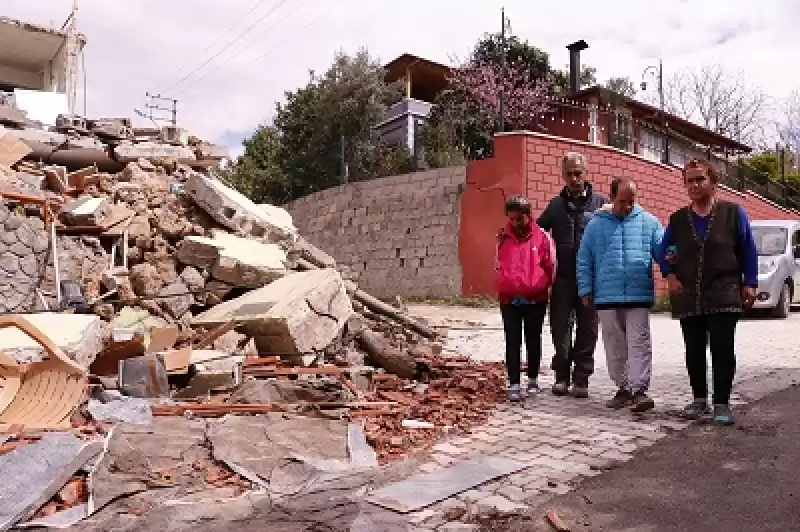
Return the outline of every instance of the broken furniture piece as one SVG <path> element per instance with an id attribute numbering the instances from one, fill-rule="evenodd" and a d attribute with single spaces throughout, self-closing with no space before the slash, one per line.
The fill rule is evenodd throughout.
<path id="1" fill-rule="evenodd" d="M 57 429 L 70 427 L 70 417 L 83 400 L 87 384 L 87 374 L 82 367 L 68 358 L 46 335 L 20 315 L 0 316 L 0 329 L 15 327 L 40 344 L 47 353 L 48 358 L 44 361 L 32 363 L 25 370 L 13 359 L 5 353 L 0 353 L 0 431 L 6 426 L 18 425 L 24 428 Z"/>

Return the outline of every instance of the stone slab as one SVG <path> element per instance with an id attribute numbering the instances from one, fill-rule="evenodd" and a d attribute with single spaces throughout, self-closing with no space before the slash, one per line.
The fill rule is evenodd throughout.
<path id="1" fill-rule="evenodd" d="M 62 207 L 62 213 L 66 222 L 70 225 L 78 226 L 87 225 L 101 225 L 103 219 L 109 212 L 110 206 L 107 200 L 101 197 L 90 197 L 86 196 L 72 201 Z"/>
<path id="2" fill-rule="evenodd" d="M 40 441 L 22 446 L 11 452 L 0 457 L 0 496 L 0 531 L 9 530 L 15 523 L 27 519 L 63 487 L 72 475 L 92 458 L 102 452 L 104 447 L 102 442 L 87 442 L 65 433 L 44 433 Z"/>
<path id="3" fill-rule="evenodd" d="M 185 184 L 184 190 L 192 199 L 195 203 L 205 210 L 213 219 L 228 229 L 241 234 L 269 241 L 293 241 L 296 237 L 296 230 L 293 225 L 289 226 L 286 222 L 286 218 L 267 213 L 264 209 L 239 192 L 227 186 L 218 180 L 209 178 L 200 174 L 192 174 Z"/>
<path id="4" fill-rule="evenodd" d="M 110 336 L 110 327 L 96 315 L 49 313 L 35 313 L 24 316 L 30 323 L 43 332 L 69 357 L 83 366 L 88 367 L 103 348 L 106 341 Z M 0 349 L 20 363 L 29 363 L 43 360 L 45 353 L 44 348 L 26 334 L 15 327 L 0 329 Z"/>
<path id="5" fill-rule="evenodd" d="M 179 146 L 174 146 L 161 143 L 147 142 L 138 143 L 122 142 L 113 150 L 119 163 L 125 164 L 136 162 L 140 159 L 146 159 L 151 161 L 158 160 L 174 159 L 179 162 L 190 163 L 196 159 L 193 151 L 187 147 Z"/>
<path id="6" fill-rule="evenodd" d="M 459 462 L 451 466 L 432 473 L 416 475 L 403 481 L 388 485 L 370 494 L 366 500 L 370 503 L 402 513 L 406 513 L 421 509 L 495 479 L 527 468 L 526 464 L 512 460 L 491 456 L 480 456 Z"/>
<path id="7" fill-rule="evenodd" d="M 184 239 L 179 246 L 176 257 L 179 262 L 200 268 L 209 269 L 213 278 L 235 285 L 251 288 L 261 287 L 285 275 L 286 271 L 286 253 L 278 244 L 261 242 L 235 236 L 222 231 L 212 231 L 212 238 L 190 236 Z"/>
<path id="8" fill-rule="evenodd" d="M 243 332 L 253 337 L 260 354 L 289 353 L 305 354 L 324 349 L 339 335 L 347 320 L 354 312 L 341 275 L 334 269 L 321 269 L 290 274 L 267 285 L 233 300 L 222 303 L 194 318 L 192 322 L 194 326 L 209 327 L 233 321 L 240 322 Z"/>

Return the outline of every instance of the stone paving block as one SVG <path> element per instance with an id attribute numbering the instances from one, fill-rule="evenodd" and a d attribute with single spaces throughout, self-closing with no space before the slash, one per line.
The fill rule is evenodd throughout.
<path id="1" fill-rule="evenodd" d="M 477 502 L 479 500 L 484 499 L 492 495 L 491 491 L 483 489 L 472 489 L 474 490 L 469 490 L 458 495 L 458 498 L 466 502 L 471 503 Z"/>
<path id="2" fill-rule="evenodd" d="M 523 504 L 515 503 L 504 497 L 496 495 L 491 496 L 481 500 L 476 503 L 476 511 L 479 513 L 490 513 L 495 511 L 500 512 L 515 512 L 524 510 L 528 507 Z"/>
<path id="3" fill-rule="evenodd" d="M 512 485 L 508 486 L 504 486 L 498 489 L 494 494 L 502 496 L 513 502 L 520 503 L 524 503 L 528 495 L 522 488 L 515 486 Z"/>
<path id="4" fill-rule="evenodd" d="M 434 446 L 432 450 L 438 453 L 442 453 L 452 455 L 458 455 L 464 453 L 465 449 L 461 447 L 456 446 L 450 443 L 442 443 Z"/>
<path id="5" fill-rule="evenodd" d="M 606 458 L 623 462 L 630 461 L 633 457 L 631 454 L 627 454 L 612 450 L 609 450 L 600 455 L 601 458 Z"/>

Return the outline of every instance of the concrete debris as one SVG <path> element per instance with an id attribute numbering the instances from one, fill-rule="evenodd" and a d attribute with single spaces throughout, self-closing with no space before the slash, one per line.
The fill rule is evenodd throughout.
<path id="1" fill-rule="evenodd" d="M 49 339 L 71 359 L 84 367 L 88 367 L 110 338 L 110 330 L 107 324 L 98 317 L 93 315 L 50 313 L 36 313 L 24 316 L 31 324 L 48 335 Z M 39 343 L 17 328 L 0 328 L 0 349 L 19 363 L 28 363 L 42 361 L 45 357 L 46 351 Z"/>
<path id="2" fill-rule="evenodd" d="M 135 129 L 127 118 L 88 119 L 62 115 L 53 131 L 22 124 L 0 127 L 0 283 L 0 312 L 30 313 L 30 321 L 87 371 L 91 399 L 64 421 L 62 433 L 94 441 L 111 431 L 103 458 L 84 471 L 71 470 L 25 509 L 26 526 L 64 526 L 82 519 L 104 523 L 95 529 L 130 528 L 114 519 L 129 519 L 149 530 L 170 522 L 178 508 L 185 510 L 185 524 L 224 494 L 231 501 L 253 487 L 267 488 L 271 494 L 258 518 L 272 524 L 304 509 L 325 482 L 404 457 L 447 434 L 460 433 L 486 419 L 493 404 L 503 400 L 504 374 L 501 364 L 472 365 L 465 359 L 445 359 L 432 342 L 440 332 L 407 314 L 401 304 L 379 301 L 344 279 L 334 258 L 298 235 L 290 213 L 276 205 L 256 204 L 215 177 L 212 169 L 226 155 L 224 149 L 200 140 L 178 127 Z M 20 364 L 43 359 L 44 349 L 14 328 L 0 330 L 0 349 Z M 32 445 L 40 435 L 15 435 L 0 446 L 0 460 Z M 322 493 L 341 497 L 335 482 Z M 353 486 L 364 486 L 364 477 L 351 476 Z M 347 505 L 351 522 L 360 511 Z M 255 507 L 242 498 L 247 514 Z"/>
<path id="3" fill-rule="evenodd" d="M 224 185 L 221 181 L 198 174 L 193 174 L 185 184 L 185 192 L 216 221 L 228 229 L 246 236 L 273 242 L 292 240 L 296 237 L 296 230 L 285 216 L 275 216 L 274 213 L 268 212 L 237 191 Z"/>
<path id="4" fill-rule="evenodd" d="M 46 503 L 64 487 L 75 472 L 104 449 L 102 442 L 87 442 L 70 434 L 58 433 L 45 433 L 38 442 L 27 444 L 8 454 L 0 456 L 0 477 L 3 481 L 0 485 L 0 530 L 4 531 L 34 515 L 40 507 Z"/>
<path id="5" fill-rule="evenodd" d="M 212 277 L 232 284 L 249 288 L 258 288 L 264 286 L 286 274 L 286 253 L 278 244 L 256 242 L 220 231 L 212 231 L 212 238 L 193 236 L 186 237 L 178 246 L 176 258 L 181 263 L 209 270 Z"/>
<path id="6" fill-rule="evenodd" d="M 194 326 L 213 326 L 233 320 L 242 323 L 243 332 L 253 337 L 260 353 L 278 352 L 284 355 L 303 357 L 304 362 L 310 363 L 309 358 L 315 358 L 313 354 L 329 346 L 340 333 L 353 310 L 342 279 L 336 270 L 326 269 L 290 274 L 264 287 L 222 304 L 196 317 L 193 321 Z"/>

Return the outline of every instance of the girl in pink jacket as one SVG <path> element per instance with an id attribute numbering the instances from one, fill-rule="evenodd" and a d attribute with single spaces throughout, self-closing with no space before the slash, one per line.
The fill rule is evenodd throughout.
<path id="1" fill-rule="evenodd" d="M 498 240 L 496 264 L 496 285 L 503 323 L 506 348 L 505 356 L 509 382 L 508 396 L 511 401 L 521 401 L 520 379 L 521 367 L 520 359 L 523 335 L 527 354 L 528 396 L 534 396 L 539 390 L 537 379 L 541 362 L 541 336 L 550 290 L 555 278 L 555 252 L 551 238 L 532 219 L 530 202 L 522 196 L 513 196 L 505 202 L 505 213 L 508 219 L 508 225 L 498 233 Z"/>

